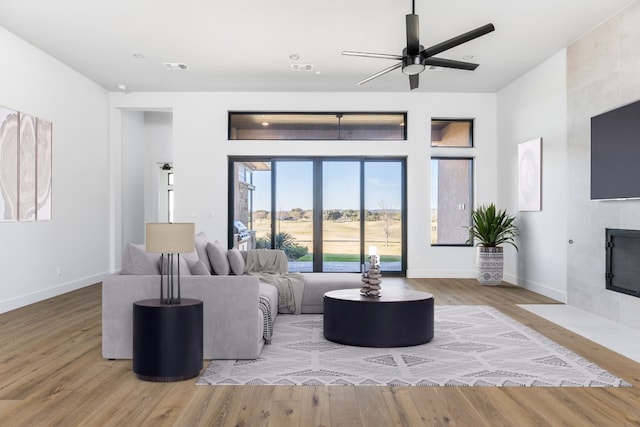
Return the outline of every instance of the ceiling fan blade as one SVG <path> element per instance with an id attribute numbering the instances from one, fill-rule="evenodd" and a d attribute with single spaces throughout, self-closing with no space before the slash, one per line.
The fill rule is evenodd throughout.
<path id="1" fill-rule="evenodd" d="M 411 90 L 418 88 L 419 84 L 419 74 L 409 75 L 410 89 Z"/>
<path id="2" fill-rule="evenodd" d="M 409 55 L 415 55 L 419 54 L 420 50 L 419 37 L 419 20 L 418 15 L 412 14 L 406 14 L 406 28 L 407 48 L 406 53 Z"/>
<path id="3" fill-rule="evenodd" d="M 341 55 L 350 56 L 368 57 L 373 58 L 389 59 L 398 60 L 402 60 L 403 57 L 400 55 L 387 54 L 373 53 L 361 52 L 347 51 L 343 51 Z"/>
<path id="4" fill-rule="evenodd" d="M 495 30 L 494 24 L 487 24 L 480 27 L 445 41 L 437 44 L 425 49 L 420 52 L 422 56 L 428 58 L 435 55 L 484 35 Z"/>
<path id="5" fill-rule="evenodd" d="M 435 66 L 449 68 L 474 71 L 480 64 L 439 58 L 431 57 L 423 61 L 425 66 Z"/>
<path id="6" fill-rule="evenodd" d="M 401 67 L 402 66 L 402 62 L 396 64 L 370 76 L 358 82 L 357 85 L 361 85 L 369 81 L 381 76 L 394 70 Z"/>

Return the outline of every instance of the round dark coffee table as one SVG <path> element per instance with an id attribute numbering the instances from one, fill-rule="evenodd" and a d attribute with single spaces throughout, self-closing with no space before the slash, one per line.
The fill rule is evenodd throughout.
<path id="1" fill-rule="evenodd" d="M 326 339 L 343 344 L 367 347 L 397 347 L 418 345 L 429 342 L 433 338 L 434 332 L 434 296 L 425 292 L 397 289 L 386 289 L 382 288 L 380 297 L 372 297 L 362 296 L 358 289 L 350 289 L 331 291 L 324 294 L 324 335 Z"/>

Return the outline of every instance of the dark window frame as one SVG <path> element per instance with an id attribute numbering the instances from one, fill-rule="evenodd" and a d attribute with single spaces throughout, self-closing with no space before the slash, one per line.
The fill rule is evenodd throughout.
<path id="1" fill-rule="evenodd" d="M 334 139 L 330 138 L 295 138 L 279 139 L 285 141 L 384 141 L 406 141 L 408 137 L 407 124 L 407 119 L 408 115 L 407 111 L 378 111 L 374 112 L 362 111 L 305 111 L 301 112 L 289 111 L 228 111 L 228 127 L 227 141 L 252 141 L 275 140 L 266 138 L 242 139 L 232 137 L 232 116 L 237 115 L 280 115 L 284 116 L 288 115 L 303 116 L 307 115 L 330 116 L 334 116 L 338 117 L 361 115 L 371 116 L 394 115 L 402 116 L 402 127 L 403 137 L 399 139 L 397 138 L 338 138 Z M 340 136 L 340 128 L 338 128 L 338 133 Z"/>
<path id="2" fill-rule="evenodd" d="M 470 161 L 469 182 L 470 193 L 469 220 L 469 224 L 472 225 L 472 214 L 475 204 L 475 184 L 474 180 L 475 174 L 475 156 L 431 156 L 429 160 L 465 160 Z M 430 242 L 430 247 L 471 247 L 475 246 L 475 242 L 473 239 L 468 243 L 434 243 Z M 431 235 L 429 232 L 429 240 L 431 240 Z M 431 227 L 429 226 L 429 230 L 431 231 Z M 429 225 L 432 223 L 429 220 Z"/>
<path id="3" fill-rule="evenodd" d="M 401 266 L 399 271 L 384 271 L 385 275 L 391 277 L 406 277 L 408 265 L 407 258 L 408 238 L 407 185 L 407 156 L 401 156 L 297 156 L 228 156 L 228 248 L 233 247 L 234 231 L 233 227 L 235 190 L 233 185 L 234 167 L 235 162 L 248 162 L 257 161 L 274 163 L 280 161 L 312 161 L 314 165 L 314 205 L 322 206 L 322 161 L 361 161 L 360 173 L 361 177 L 360 187 L 361 218 L 364 218 L 364 169 L 363 165 L 367 162 L 399 161 L 401 165 L 401 190 L 403 194 L 401 218 L 402 223 L 401 236 L 402 240 L 401 249 Z M 322 228 L 314 226 L 313 271 L 322 271 Z M 271 181 L 271 208 L 274 213 L 276 208 L 275 203 L 276 196 L 275 187 L 275 176 Z M 314 224 L 322 222 L 322 209 L 316 211 L 314 208 Z M 274 237 L 276 233 L 274 217 L 272 214 L 271 234 L 272 238 L 272 248 L 274 245 Z M 365 240 L 361 238 L 361 264 L 366 256 L 364 245 Z M 361 236 L 364 236 L 364 220 L 360 227 Z"/>
<path id="4" fill-rule="evenodd" d="M 474 143 L 475 143 L 474 127 L 475 119 L 473 118 L 452 118 L 432 117 L 430 123 L 430 147 L 438 149 L 453 148 L 458 148 L 467 149 L 475 147 Z M 462 146 L 462 145 L 433 145 L 432 128 L 434 121 L 445 121 L 455 123 L 469 123 L 469 145 Z"/>

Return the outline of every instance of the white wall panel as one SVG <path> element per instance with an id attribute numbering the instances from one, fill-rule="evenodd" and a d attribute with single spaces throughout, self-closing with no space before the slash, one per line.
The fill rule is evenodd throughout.
<path id="1" fill-rule="evenodd" d="M 0 223 L 0 313 L 100 281 L 103 274 L 109 270 L 109 191 L 108 96 L 105 90 L 68 67 L 0 27 L 0 45 L 2 49 L 3 65 L 0 69 L 0 104 L 45 119 L 53 124 L 52 220 L 45 221 Z"/>

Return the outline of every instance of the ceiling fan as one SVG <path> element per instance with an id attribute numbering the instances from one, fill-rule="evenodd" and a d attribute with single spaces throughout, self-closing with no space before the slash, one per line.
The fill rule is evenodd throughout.
<path id="1" fill-rule="evenodd" d="M 434 66 L 465 70 L 475 70 L 480 64 L 434 57 L 435 55 L 477 38 L 495 30 L 494 25 L 490 23 L 427 48 L 419 44 L 419 17 L 415 13 L 415 0 L 412 0 L 412 14 L 406 14 L 406 31 L 407 45 L 400 55 L 347 51 L 343 51 L 342 55 L 399 60 L 400 62 L 378 72 L 358 82 L 357 86 L 363 84 L 401 67 L 403 73 L 409 76 L 410 87 L 411 91 L 419 87 L 419 74 L 428 66 Z"/>

